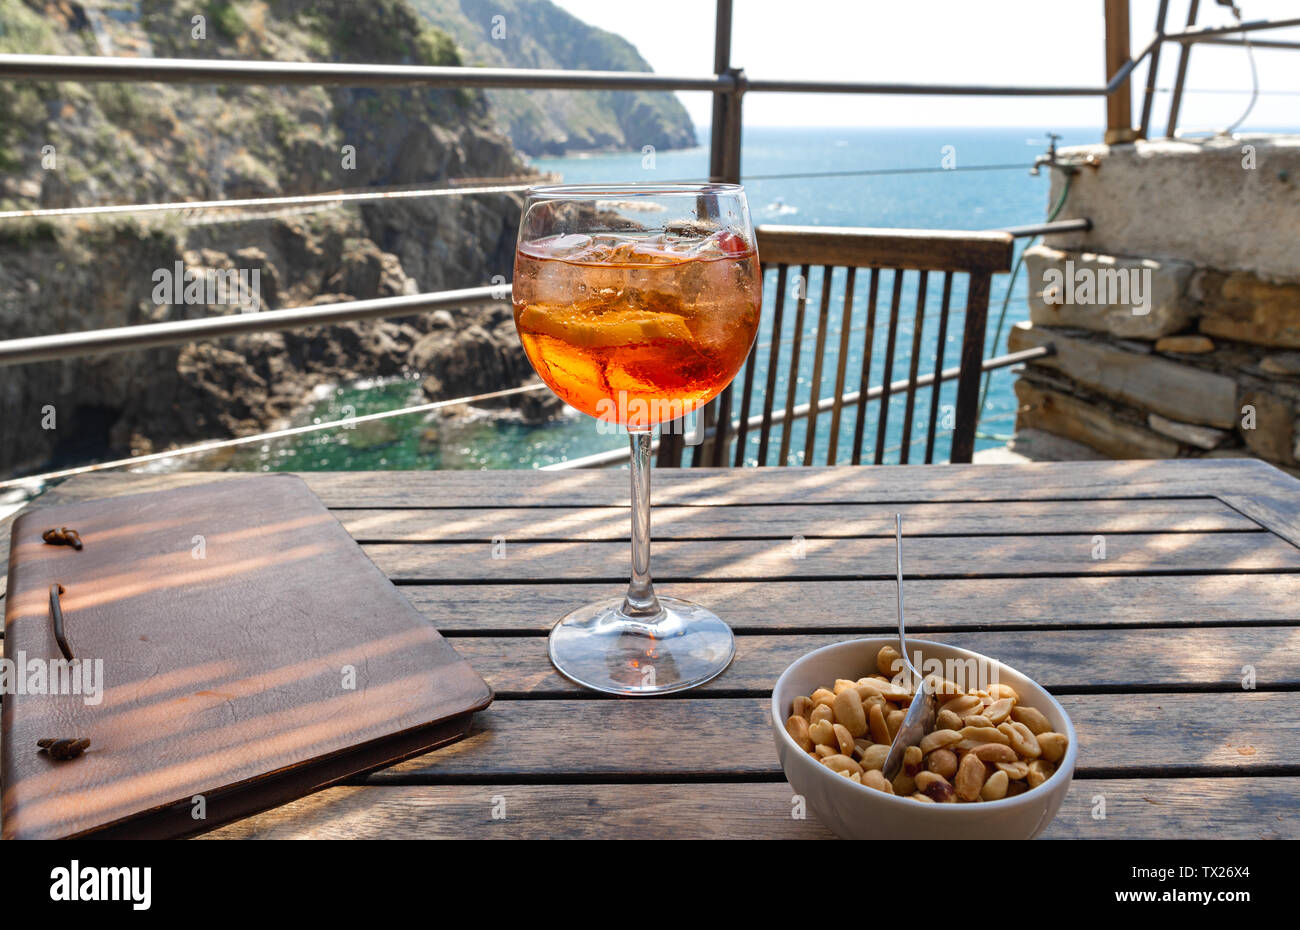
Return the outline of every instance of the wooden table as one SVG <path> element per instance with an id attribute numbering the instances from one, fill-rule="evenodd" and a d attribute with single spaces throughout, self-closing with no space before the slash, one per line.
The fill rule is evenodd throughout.
<path id="1" fill-rule="evenodd" d="M 775 678 L 796 657 L 823 644 L 894 629 L 892 517 L 905 514 L 910 627 L 919 634 L 992 655 L 1033 676 L 1060 698 L 1079 731 L 1080 757 L 1070 796 L 1046 835 L 1054 837 L 1300 837 L 1300 712 L 1300 482 L 1252 459 L 1024 465 L 661 471 L 655 473 L 654 568 L 659 590 L 699 600 L 729 620 L 737 634 L 737 657 L 727 673 L 693 692 L 659 699 L 613 699 L 582 691 L 551 670 L 545 649 L 548 627 L 567 609 L 621 589 L 628 563 L 627 471 L 539 472 L 306 473 L 302 475 L 375 560 L 496 689 L 497 701 L 477 717 L 469 739 L 216 831 L 217 837 L 828 837 L 816 819 L 793 820 L 791 798 L 772 744 L 766 700 Z M 70 500 L 222 478 L 212 474 L 147 476 L 104 474 L 74 478 L 49 493 L 48 500 Z M 504 558 L 492 558 L 493 539 L 505 541 Z"/>

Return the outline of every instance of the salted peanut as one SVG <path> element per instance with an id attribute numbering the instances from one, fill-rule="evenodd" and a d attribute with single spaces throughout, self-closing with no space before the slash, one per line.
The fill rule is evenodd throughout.
<path id="1" fill-rule="evenodd" d="M 994 772 L 985 782 L 980 792 L 981 799 L 985 801 L 993 801 L 1005 798 L 1010 781 L 1006 772 L 998 770 Z"/>
<path id="2" fill-rule="evenodd" d="M 929 771 L 924 771 L 917 774 L 915 781 L 919 791 L 938 803 L 945 803 L 954 801 L 955 792 L 952 784 L 945 778 Z"/>
<path id="3" fill-rule="evenodd" d="M 962 737 L 961 732 L 951 729 L 935 730 L 923 737 L 919 744 L 923 754 L 927 754 L 935 750 L 944 748 L 958 742 Z"/>
<path id="4" fill-rule="evenodd" d="M 864 701 L 869 694 L 876 694 L 886 699 L 902 702 L 910 702 L 911 692 L 890 681 L 879 680 L 874 678 L 858 679 L 857 688 Z"/>
<path id="5" fill-rule="evenodd" d="M 906 716 L 903 710 L 899 709 L 888 712 L 885 716 L 885 720 L 891 744 L 896 736 Z"/>
<path id="6" fill-rule="evenodd" d="M 875 769 L 867 771 L 864 775 L 862 783 L 868 787 L 889 794 L 893 794 L 894 790 L 892 785 L 883 775 L 880 771 Z"/>
<path id="7" fill-rule="evenodd" d="M 978 696 L 972 695 L 962 695 L 943 704 L 939 710 L 949 710 L 960 717 L 977 712 L 977 708 L 982 708 L 982 702 Z"/>
<path id="8" fill-rule="evenodd" d="M 858 784 L 862 784 L 862 775 L 858 773 L 851 773 L 849 776 L 850 780 Z"/>
<path id="9" fill-rule="evenodd" d="M 838 743 L 835 737 L 832 723 L 826 720 L 818 720 L 809 725 L 809 735 L 815 745 L 824 745 L 838 747 Z"/>
<path id="10" fill-rule="evenodd" d="M 936 716 L 935 729 L 943 729 L 960 730 L 963 725 L 962 718 L 955 713 L 949 710 L 940 710 Z"/>
<path id="11" fill-rule="evenodd" d="M 854 739 L 854 748 L 853 755 L 858 758 L 861 758 L 862 754 L 873 744 L 869 739 L 862 738 Z"/>
<path id="12" fill-rule="evenodd" d="M 994 727 L 994 722 L 984 715 L 975 714 L 964 717 L 962 721 L 964 727 Z"/>
<path id="13" fill-rule="evenodd" d="M 985 743 L 974 747 L 966 754 L 966 758 L 976 758 L 985 763 L 1013 763 L 1019 760 L 1014 749 L 1007 745 L 996 743 Z"/>
<path id="14" fill-rule="evenodd" d="M 1055 766 L 1051 763 L 1041 759 L 1029 763 L 1026 781 L 1030 788 L 1035 788 L 1039 786 L 1049 778 L 1055 771 Z"/>
<path id="15" fill-rule="evenodd" d="M 1010 744 L 1010 736 L 998 728 L 975 726 L 966 726 L 958 733 L 962 739 L 969 740 L 979 743 L 986 743 L 993 742 L 1005 744 Z"/>
<path id="16" fill-rule="evenodd" d="M 833 734 L 840 753 L 852 757 L 855 749 L 855 743 L 853 738 L 842 724 L 837 723 L 832 725 Z"/>
<path id="17" fill-rule="evenodd" d="M 872 705 L 867 715 L 868 725 L 871 737 L 874 742 L 889 744 L 891 740 L 882 710 L 879 705 Z"/>
<path id="18" fill-rule="evenodd" d="M 809 697 L 800 695 L 794 699 L 792 709 L 792 715 L 799 716 L 809 720 L 814 706 L 813 702 Z"/>
<path id="19" fill-rule="evenodd" d="M 865 712 L 869 713 L 871 706 L 879 706 L 883 712 L 887 711 L 891 706 L 881 695 L 874 693 L 870 693 L 861 699 Z"/>
<path id="20" fill-rule="evenodd" d="M 862 768 L 866 770 L 881 770 L 888 755 L 889 745 L 874 744 L 863 753 L 861 761 Z"/>
<path id="21" fill-rule="evenodd" d="M 813 751 L 816 744 L 810 737 L 808 721 L 804 717 L 797 715 L 790 715 L 785 724 L 788 735 L 805 751 Z"/>
<path id="22" fill-rule="evenodd" d="M 955 683 L 949 680 L 935 677 L 930 677 L 929 683 L 938 699 L 942 702 L 965 695 L 963 689 Z"/>
<path id="23" fill-rule="evenodd" d="M 1034 735 L 1052 730 L 1052 726 L 1045 715 L 1040 711 L 1031 707 L 1017 706 L 1011 710 L 1011 720 L 1024 724 Z"/>
<path id="24" fill-rule="evenodd" d="M 1001 725 L 997 730 L 1007 736 L 1012 747 L 1022 757 L 1029 760 L 1035 759 L 1041 755 L 1041 749 L 1035 736 L 1025 724 L 1017 722 L 1008 722 Z"/>
<path id="25" fill-rule="evenodd" d="M 1036 738 L 1040 747 L 1042 758 L 1051 763 L 1058 763 L 1064 755 L 1067 747 L 1067 739 L 1065 735 L 1054 731 L 1048 731 L 1036 734 Z"/>
<path id="26" fill-rule="evenodd" d="M 985 768 L 983 762 L 972 754 L 968 754 L 962 759 L 952 783 L 958 797 L 969 802 L 977 799 L 983 786 L 985 778 Z"/>
<path id="27" fill-rule="evenodd" d="M 998 769 L 1007 774 L 1010 780 L 1015 781 L 1026 779 L 1028 772 L 1028 763 L 1023 761 L 1018 760 L 1010 763 L 996 763 Z"/>
<path id="28" fill-rule="evenodd" d="M 847 756 L 838 753 L 827 756 L 821 760 L 822 764 L 834 771 L 848 771 L 850 774 L 855 772 L 860 774 L 864 771 L 862 767 L 858 762 Z"/>
<path id="29" fill-rule="evenodd" d="M 814 708 L 810 715 L 810 723 L 814 724 L 820 721 L 824 721 L 832 724 L 835 720 L 832 706 L 828 704 L 817 704 Z"/>
<path id="30" fill-rule="evenodd" d="M 834 681 L 833 692 L 837 696 L 846 690 L 855 689 L 856 687 L 856 683 L 846 679 L 838 679 Z"/>
<path id="31" fill-rule="evenodd" d="M 1028 782 L 1021 780 L 1014 780 L 1009 783 L 1006 797 L 1013 797 L 1026 792 L 1029 788 Z"/>
<path id="32" fill-rule="evenodd" d="M 958 758 L 952 750 L 945 748 L 941 748 L 930 753 L 926 758 L 926 766 L 928 771 L 946 778 L 952 778 L 958 769 Z"/>
<path id="33" fill-rule="evenodd" d="M 835 695 L 831 690 L 824 688 L 819 688 L 813 692 L 810 698 L 814 705 L 822 704 L 829 705 L 833 702 Z"/>
<path id="34" fill-rule="evenodd" d="M 851 687 L 837 694 L 832 705 L 835 722 L 844 726 L 855 740 L 868 732 L 867 717 L 861 700 L 856 689 Z"/>
<path id="35" fill-rule="evenodd" d="M 909 796 L 910 798 L 917 801 L 928 803 L 935 803 L 933 799 L 922 793 L 918 792 Z"/>
<path id="36" fill-rule="evenodd" d="M 988 691 L 991 696 L 996 699 L 1010 699 L 1013 704 L 1018 704 L 1019 700 L 1019 694 L 1009 685 L 999 683 L 990 685 Z"/>
<path id="37" fill-rule="evenodd" d="M 985 708 L 983 715 L 986 718 L 995 726 L 1005 721 L 1011 713 L 1014 703 L 1011 698 L 999 698 Z"/>
<path id="38" fill-rule="evenodd" d="M 909 747 L 904 751 L 902 771 L 910 775 L 914 775 L 922 769 L 923 761 L 923 754 L 919 746 L 914 745 Z"/>
<path id="39" fill-rule="evenodd" d="M 893 793 L 900 796 L 908 796 L 914 793 L 916 789 L 914 777 L 901 770 L 892 781 Z"/>
<path id="40" fill-rule="evenodd" d="M 876 662 L 879 673 L 885 676 L 894 676 L 902 666 L 901 654 L 893 646 L 885 645 L 878 651 Z"/>
<path id="41" fill-rule="evenodd" d="M 837 754 L 837 748 L 823 744 L 815 745 L 814 754 L 819 760 Z"/>

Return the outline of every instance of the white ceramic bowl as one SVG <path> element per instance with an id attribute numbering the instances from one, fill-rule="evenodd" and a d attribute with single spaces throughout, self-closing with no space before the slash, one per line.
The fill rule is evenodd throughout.
<path id="1" fill-rule="evenodd" d="M 996 667 L 999 681 L 1015 689 L 1022 703 L 1045 713 L 1054 730 L 1068 736 L 1068 750 L 1051 778 L 1039 786 L 1017 796 L 993 802 L 929 804 L 887 794 L 850 781 L 817 762 L 794 742 L 784 727 L 795 697 L 830 685 L 837 679 L 856 679 L 876 673 L 876 656 L 882 645 L 897 645 L 897 637 L 879 637 L 842 642 L 818 649 L 797 660 L 780 676 L 773 690 L 771 710 L 774 739 L 783 770 L 794 791 L 805 798 L 808 807 L 821 822 L 843 839 L 1031 839 L 1043 831 L 1061 806 L 1073 775 L 1077 753 L 1077 738 L 1071 722 L 1061 705 L 1040 685 L 1006 665 L 975 652 L 924 640 L 908 640 L 914 658 L 918 650 L 926 660 L 971 660 Z M 929 670 L 923 665 L 918 668 L 924 675 Z"/>

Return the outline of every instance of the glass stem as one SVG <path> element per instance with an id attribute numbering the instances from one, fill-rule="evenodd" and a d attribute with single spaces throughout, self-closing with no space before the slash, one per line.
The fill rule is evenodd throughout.
<path id="1" fill-rule="evenodd" d="M 630 432 L 631 456 L 631 577 L 623 608 L 624 614 L 635 619 L 653 620 L 662 612 L 654 592 L 650 571 L 650 490 L 652 433 L 648 431 Z"/>

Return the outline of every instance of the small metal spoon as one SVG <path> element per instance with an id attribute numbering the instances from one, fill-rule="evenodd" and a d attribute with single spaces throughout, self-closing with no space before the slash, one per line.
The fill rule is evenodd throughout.
<path id="1" fill-rule="evenodd" d="M 901 541 L 901 514 L 896 514 L 897 611 L 899 628 L 899 647 L 901 655 L 916 690 L 903 722 L 894 738 L 882 769 L 882 775 L 891 783 L 902 767 L 904 754 L 907 748 L 918 743 L 933 728 L 937 713 L 937 697 L 932 687 L 928 686 L 910 660 L 905 633 L 902 580 Z"/>

